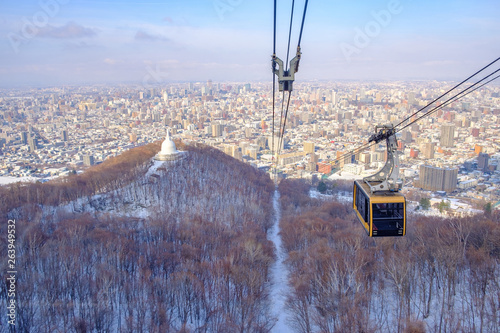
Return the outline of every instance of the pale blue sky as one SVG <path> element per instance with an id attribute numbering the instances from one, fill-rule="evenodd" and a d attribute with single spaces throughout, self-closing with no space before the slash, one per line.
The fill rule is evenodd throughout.
<path id="1" fill-rule="evenodd" d="M 50 85 L 84 83 L 127 83 L 152 84 L 173 81 L 259 81 L 271 80 L 270 59 L 272 51 L 273 1 L 228 0 L 106 1 L 67 0 L 15 1 L 0 0 L 0 86 L 27 85 Z M 497 0 L 461 1 L 442 0 L 326 1 L 310 0 L 302 42 L 303 55 L 297 80 L 356 80 L 459 79 L 500 56 L 500 5 Z M 285 59 L 291 1 L 280 0 L 278 4 L 278 56 Z M 292 56 L 296 47 L 304 0 L 296 0 Z"/>

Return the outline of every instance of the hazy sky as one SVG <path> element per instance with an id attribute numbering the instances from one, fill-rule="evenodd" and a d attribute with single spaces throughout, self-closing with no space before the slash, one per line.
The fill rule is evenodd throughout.
<path id="1" fill-rule="evenodd" d="M 66 0 L 14 1 L 0 0 L 0 86 L 27 85 L 50 85 L 84 83 L 135 83 L 148 85 L 173 81 L 239 81 L 272 80 L 270 59 L 272 51 L 273 15 L 273 0 L 164 0 L 128 1 Z M 500 56 L 500 3 L 496 0 L 461 1 L 443 0 L 384 1 L 372 0 L 310 0 L 302 40 L 303 55 L 297 80 L 460 79 Z M 278 56 L 285 60 L 291 1 L 279 0 L 278 5 Z M 296 0 L 294 27 L 291 51 L 295 53 L 304 0 Z"/>

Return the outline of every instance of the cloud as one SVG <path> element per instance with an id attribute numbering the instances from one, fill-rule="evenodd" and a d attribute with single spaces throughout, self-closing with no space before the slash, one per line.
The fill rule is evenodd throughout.
<path id="1" fill-rule="evenodd" d="M 157 35 L 153 35 L 145 32 L 141 30 L 138 30 L 134 38 L 139 41 L 169 41 L 168 39 L 162 36 Z"/>
<path id="2" fill-rule="evenodd" d="M 97 35 L 96 31 L 93 29 L 85 27 L 74 22 L 68 22 L 67 24 L 59 27 L 48 25 L 45 27 L 40 29 L 37 36 L 45 38 L 66 39 L 78 38 L 93 37 Z"/>
<path id="3" fill-rule="evenodd" d="M 163 21 L 167 22 L 171 24 L 173 23 L 173 19 L 170 17 L 165 17 L 164 16 Z"/>
<path id="4" fill-rule="evenodd" d="M 451 60 L 430 60 L 422 63 L 423 66 L 434 66 L 438 67 L 445 66 L 455 66 L 460 65 L 460 62 Z"/>
<path id="5" fill-rule="evenodd" d="M 482 17 L 464 17 L 457 20 L 460 23 L 465 24 L 473 28 L 480 29 L 497 30 L 500 28 L 500 24 L 499 24 L 497 19 Z"/>

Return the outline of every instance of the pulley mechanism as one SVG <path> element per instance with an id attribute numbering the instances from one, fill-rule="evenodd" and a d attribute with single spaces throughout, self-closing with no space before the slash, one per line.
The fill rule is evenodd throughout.
<path id="1" fill-rule="evenodd" d="M 291 92 L 293 89 L 293 82 L 295 78 L 295 73 L 298 72 L 301 55 L 300 46 L 296 48 L 298 49 L 296 55 L 290 62 L 290 66 L 288 70 L 284 68 L 284 62 L 273 53 L 272 60 L 272 69 L 274 74 L 278 76 L 279 87 L 279 91 L 286 91 Z"/>

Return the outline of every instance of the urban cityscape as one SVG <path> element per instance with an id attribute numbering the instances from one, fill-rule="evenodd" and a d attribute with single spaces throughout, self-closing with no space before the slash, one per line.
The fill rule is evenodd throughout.
<path id="1" fill-rule="evenodd" d="M 386 153 L 385 142 L 354 154 L 347 154 L 368 141 L 376 125 L 396 124 L 425 106 L 454 85 L 450 82 L 316 82 L 296 83 L 289 111 L 282 149 L 278 150 L 278 137 L 282 102 L 277 98 L 275 116 L 273 121 L 271 85 L 267 83 L 219 83 L 210 81 L 204 82 L 179 83 L 156 87 L 124 86 L 93 86 L 2 90 L 0 94 L 0 166 L 1 184 L 24 180 L 44 182 L 52 178 L 82 172 L 87 168 L 134 147 L 161 140 L 169 129 L 174 139 L 210 145 L 257 168 L 270 172 L 273 163 L 277 162 L 280 177 L 333 180 L 361 178 L 374 173 L 384 165 Z M 454 102 L 398 133 L 398 141 L 404 192 L 432 198 L 437 202 L 451 200 L 453 214 L 462 214 L 487 203 L 494 205 L 500 200 L 500 176 L 498 147 L 500 143 L 500 87 L 488 86 Z M 276 136 L 272 136 L 273 123 Z"/>
<path id="2" fill-rule="evenodd" d="M 500 7 L 497 0 L 469 1 L 261 1 L 223 0 L 199 1 L 99 1 L 31 0 L 3 2 L 0 22 L 0 148 L 0 209 L 2 220 L 0 303 L 5 319 L 0 324 L 0 332 L 259 332 L 263 333 L 370 332 L 500 332 L 500 70 Z"/>

